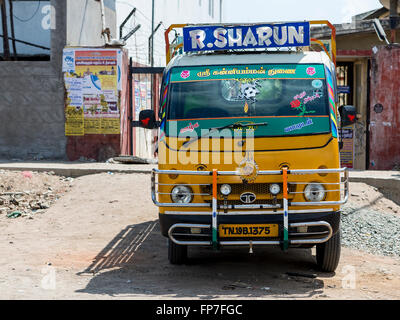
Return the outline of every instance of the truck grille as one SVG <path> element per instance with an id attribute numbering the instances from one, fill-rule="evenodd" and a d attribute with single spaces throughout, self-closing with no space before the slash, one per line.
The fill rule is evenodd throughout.
<path id="1" fill-rule="evenodd" d="M 254 193 L 257 197 L 261 197 L 265 198 L 266 195 L 268 199 L 272 196 L 269 191 L 270 183 L 241 183 L 239 184 L 230 184 L 232 191 L 228 198 L 233 196 L 235 198 L 245 192 L 250 192 Z M 207 193 L 211 195 L 212 193 L 212 189 L 211 185 L 201 185 L 200 188 L 202 193 Z M 291 198 L 290 192 L 296 192 L 296 184 L 288 184 L 289 194 L 289 198 Z M 282 198 L 282 192 L 281 192 L 278 194 L 278 198 Z M 218 184 L 218 192 L 220 195 L 219 191 L 222 184 Z M 281 191 L 283 187 L 282 183 L 278 183 L 280 187 Z M 265 203 L 265 200 L 259 200 L 262 201 Z M 241 204 L 240 200 L 237 201 Z M 257 203 L 257 199 L 255 203 Z"/>

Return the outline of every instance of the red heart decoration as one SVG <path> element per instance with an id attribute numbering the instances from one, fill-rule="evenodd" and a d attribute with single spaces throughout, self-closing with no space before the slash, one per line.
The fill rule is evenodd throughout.
<path id="1" fill-rule="evenodd" d="M 348 118 L 351 119 L 349 120 L 353 122 L 355 118 L 355 115 L 348 115 Z"/>

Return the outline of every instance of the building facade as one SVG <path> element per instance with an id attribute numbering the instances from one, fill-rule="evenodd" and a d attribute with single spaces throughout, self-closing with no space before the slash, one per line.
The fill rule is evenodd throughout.
<path id="1" fill-rule="evenodd" d="M 66 146 L 64 105 L 65 95 L 62 67 L 63 48 L 67 45 L 72 46 L 103 46 L 104 42 L 102 34 L 103 24 L 101 2 L 96 0 L 74 0 L 60 1 L 56 0 L 40 1 L 17 1 L 3 0 L 2 12 L 7 22 L 6 31 L 1 26 L 0 67 L 0 159 L 66 159 Z M 114 38 L 116 30 L 116 21 L 115 0 L 104 0 L 106 25 L 110 32 L 110 36 Z M 4 38 L 6 33 L 9 38 L 8 45 Z"/>
<path id="2" fill-rule="evenodd" d="M 352 138 L 352 155 L 351 168 L 360 170 L 371 169 L 391 169 L 396 168 L 396 162 L 384 164 L 373 155 L 373 151 L 376 146 L 372 145 L 378 140 L 371 138 L 371 115 L 374 116 L 374 107 L 373 102 L 378 89 L 377 85 L 371 86 L 373 80 L 372 63 L 376 65 L 375 54 L 385 42 L 380 41 L 374 28 L 373 19 L 378 18 L 384 29 L 388 39 L 390 40 L 390 31 L 389 10 L 383 7 L 379 9 L 374 10 L 354 16 L 351 23 L 341 24 L 335 25 L 336 31 L 337 65 L 337 82 L 339 90 L 339 106 L 344 105 L 353 105 L 357 108 L 358 120 L 351 130 Z M 319 39 L 328 39 L 330 35 L 330 30 L 326 27 L 318 27 L 312 29 L 312 37 Z M 397 37 L 397 43 L 400 39 L 400 25 L 395 32 Z M 390 94 L 398 94 L 400 88 L 393 88 Z M 384 125 L 372 122 L 372 125 Z M 394 119 L 393 123 L 398 120 Z M 395 125 L 400 125 L 400 122 Z"/>

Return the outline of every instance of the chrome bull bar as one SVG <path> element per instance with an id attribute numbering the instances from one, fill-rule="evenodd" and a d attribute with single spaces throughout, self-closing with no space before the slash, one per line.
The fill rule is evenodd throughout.
<path id="1" fill-rule="evenodd" d="M 323 235 L 323 237 L 314 239 L 288 239 L 289 244 L 316 244 L 325 242 L 329 240 L 333 233 L 332 227 L 328 222 L 322 221 L 315 221 L 313 222 L 309 222 L 293 223 L 289 224 L 289 228 L 302 227 L 323 227 L 327 229 L 326 231 L 314 232 L 313 235 Z M 195 235 L 191 233 L 174 233 L 175 228 L 188 228 L 211 229 L 211 224 L 198 224 L 178 223 L 171 226 L 168 232 L 169 238 L 175 243 L 179 245 L 209 246 L 213 245 L 212 239 L 208 240 L 190 240 L 188 241 L 176 239 L 176 236 L 185 236 L 192 237 Z M 239 240 L 231 241 L 223 240 L 218 242 L 220 246 L 264 245 L 281 245 L 281 240 L 246 240 L 245 241 Z M 289 236 L 296 236 L 298 233 L 289 232 Z M 197 234 L 206 237 L 211 237 L 211 234 Z"/>
<path id="2" fill-rule="evenodd" d="M 240 245 L 265 244 L 283 244 L 283 249 L 286 250 L 290 244 L 312 244 L 321 243 L 329 240 L 332 235 L 332 228 L 329 223 L 322 221 L 313 222 L 295 223 L 288 223 L 289 206 L 316 206 L 341 205 L 347 202 L 349 195 L 349 181 L 347 168 L 331 169 L 297 169 L 291 170 L 284 168 L 281 170 L 261 170 L 256 173 L 259 175 L 282 175 L 283 179 L 283 196 L 282 203 L 277 203 L 273 204 L 267 203 L 263 204 L 225 205 L 218 204 L 217 197 L 217 176 L 240 176 L 240 173 L 236 171 L 219 171 L 215 169 L 211 171 L 161 170 L 153 169 L 151 176 L 151 195 L 153 203 L 160 207 L 182 207 L 186 208 L 195 207 L 211 208 L 212 221 L 212 225 L 190 224 L 174 224 L 169 230 L 168 234 L 171 240 L 177 244 L 198 245 L 212 245 L 215 249 L 220 245 Z M 256 211 L 262 209 L 274 209 L 283 209 L 283 241 L 276 240 L 266 241 L 253 240 L 239 241 L 218 241 L 218 218 L 219 210 L 223 210 L 232 209 L 237 210 L 250 209 Z M 194 195 L 206 195 L 211 197 L 211 202 L 185 203 L 161 202 L 157 201 L 157 194 L 171 194 L 169 193 L 162 193 L 156 190 L 156 185 L 162 185 L 156 181 L 156 174 L 188 175 L 203 176 L 208 176 L 212 177 L 212 183 L 206 184 L 212 186 L 212 193 L 202 194 L 191 193 Z M 338 201 L 291 201 L 289 204 L 288 194 L 299 193 L 305 192 L 291 192 L 287 189 L 289 184 L 308 184 L 313 182 L 288 182 L 288 175 L 327 174 L 330 173 L 344 173 L 344 177 L 343 181 L 331 183 L 319 183 L 323 185 L 338 185 L 339 189 L 331 190 L 325 190 L 329 192 L 334 191 L 341 193 L 343 190 L 345 195 Z M 211 228 L 211 241 L 204 241 L 200 240 L 186 241 L 177 240 L 174 236 L 173 231 L 176 227 L 201 228 Z M 289 236 L 293 236 L 293 233 L 289 233 L 289 227 L 302 227 L 316 226 L 324 227 L 327 229 L 318 239 L 289 239 Z M 200 185 L 202 184 L 186 184 L 190 186 Z M 344 189 L 340 188 L 342 183 L 344 184 Z M 264 211 L 259 214 L 266 214 Z"/>
<path id="3" fill-rule="evenodd" d="M 208 176 L 212 176 L 213 172 L 211 171 L 197 171 L 175 170 L 163 170 L 153 169 L 151 175 L 151 196 L 154 204 L 159 207 L 208 207 L 208 208 L 212 207 L 212 203 L 180 203 L 166 202 L 162 203 L 157 200 L 156 195 L 160 193 L 156 190 L 156 185 L 158 185 L 155 178 L 157 174 L 170 174 L 187 175 Z M 328 169 L 288 170 L 287 174 L 293 174 L 297 175 L 321 173 L 344 173 L 344 182 L 333 183 L 337 185 L 344 183 L 344 198 L 338 201 L 324 201 L 314 202 L 310 201 L 304 202 L 290 202 L 290 206 L 312 206 L 335 205 L 341 205 L 347 202 L 349 195 L 349 185 L 348 172 L 347 168 L 342 168 L 338 169 Z M 218 207 L 221 209 L 278 209 L 283 207 L 279 204 L 273 205 L 266 203 L 267 204 L 255 205 L 234 205 L 236 206 L 228 205 L 226 208 L 223 204 Z M 217 171 L 217 176 L 240 176 L 240 173 L 235 171 Z M 258 171 L 258 175 L 282 175 L 282 170 L 272 170 L 270 171 Z M 309 182 L 289 182 L 289 184 L 308 184 Z M 202 184 L 184 184 L 189 186 L 200 185 Z M 320 183 L 323 185 L 328 185 L 332 183 Z M 331 190 L 335 192 L 340 190 Z M 193 195 L 197 195 L 194 192 Z M 176 184 L 171 184 L 172 186 Z"/>

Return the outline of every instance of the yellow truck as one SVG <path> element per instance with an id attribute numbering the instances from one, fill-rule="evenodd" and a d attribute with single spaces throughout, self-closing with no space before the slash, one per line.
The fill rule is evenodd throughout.
<path id="1" fill-rule="evenodd" d="M 186 262 L 188 246 L 209 246 L 217 250 L 227 246 L 248 246 L 251 253 L 255 246 L 279 245 L 283 250 L 294 247 L 316 247 L 316 263 L 322 271 L 335 271 L 340 257 L 340 208 L 347 200 L 349 192 L 347 168 L 340 168 L 337 94 L 335 68 L 335 28 L 327 21 L 307 21 L 307 22 L 273 23 L 245 25 L 173 25 L 165 31 L 167 61 L 160 93 L 159 121 L 153 110 L 144 110 L 138 115 L 142 128 L 159 129 L 158 153 L 158 168 L 153 170 L 151 180 L 151 198 L 159 210 L 159 220 L 162 234 L 168 238 L 168 258 L 173 265 Z M 309 27 L 314 24 L 326 24 L 333 30 L 329 45 L 311 37 Z M 342 106 L 341 119 L 346 125 L 355 121 L 354 106 Z M 183 42 L 170 42 L 169 32 L 180 27 L 183 32 Z M 316 43 L 322 50 L 315 50 Z"/>

